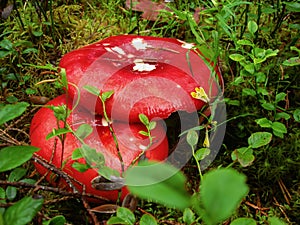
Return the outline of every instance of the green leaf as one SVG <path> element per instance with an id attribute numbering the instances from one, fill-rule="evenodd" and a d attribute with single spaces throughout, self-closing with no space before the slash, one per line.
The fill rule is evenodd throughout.
<path id="1" fill-rule="evenodd" d="M 245 147 L 241 147 L 243 148 L 239 148 L 233 151 L 231 156 L 233 161 L 237 161 L 236 160 L 242 165 L 240 166 L 246 167 L 252 164 L 255 158 L 253 154 L 253 150 L 251 148 Z"/>
<path id="2" fill-rule="evenodd" d="M 294 119 L 296 122 L 300 122 L 300 109 L 299 108 L 295 110 L 293 114 Z"/>
<path id="3" fill-rule="evenodd" d="M 19 167 L 20 168 L 16 168 L 9 174 L 8 181 L 12 182 L 17 181 L 18 181 L 23 177 L 26 175 L 27 170 L 23 168 Z"/>
<path id="4" fill-rule="evenodd" d="M 249 31 L 253 36 L 254 34 L 258 29 L 258 26 L 256 22 L 254 21 L 249 21 L 247 27 Z"/>
<path id="5" fill-rule="evenodd" d="M 36 37 L 41 37 L 43 34 L 43 32 L 41 31 L 32 31 L 32 34 Z"/>
<path id="6" fill-rule="evenodd" d="M 245 60 L 245 57 L 243 55 L 239 54 L 233 54 L 229 55 L 229 58 L 233 60 L 234 61 L 240 62 Z"/>
<path id="7" fill-rule="evenodd" d="M 48 140 L 54 137 L 68 133 L 72 132 L 67 128 L 60 128 L 58 129 L 53 129 L 51 133 L 50 133 L 46 136 L 46 140 Z"/>
<path id="8" fill-rule="evenodd" d="M 43 199 L 34 199 L 30 197 L 24 197 L 15 204 L 7 209 L 4 214 L 4 220 L 5 224 L 21 225 L 25 225 L 30 222 L 36 214 L 41 208 L 43 203 Z"/>
<path id="9" fill-rule="evenodd" d="M 269 224 L 272 225 L 285 225 L 287 224 L 278 218 L 276 217 L 269 217 L 268 220 Z"/>
<path id="10" fill-rule="evenodd" d="M 145 131 L 141 131 L 143 130 L 139 131 L 139 135 L 140 134 L 147 137 L 149 136 L 149 133 Z"/>
<path id="11" fill-rule="evenodd" d="M 273 132 L 274 131 L 281 133 L 287 133 L 287 129 L 285 125 L 283 123 L 277 122 L 273 122 L 272 125 Z"/>
<path id="12" fill-rule="evenodd" d="M 186 208 L 183 213 L 183 222 L 188 225 L 189 225 L 195 222 L 195 215 L 193 211 L 189 208 Z"/>
<path id="13" fill-rule="evenodd" d="M 119 177 L 120 175 L 120 173 L 118 171 L 107 166 L 102 166 L 102 167 L 98 169 L 98 173 L 102 176 L 109 180 L 110 180 L 112 175 L 113 176 Z"/>
<path id="14" fill-rule="evenodd" d="M 155 122 L 157 121 L 151 121 L 149 124 L 148 128 L 150 129 L 148 130 L 152 130 L 155 129 L 157 123 Z"/>
<path id="15" fill-rule="evenodd" d="M 288 10 L 292 12 L 300 12 L 300 3 L 296 1 L 297 2 L 284 2 L 285 5 L 286 3 L 287 9 Z"/>
<path id="16" fill-rule="evenodd" d="M 253 63 L 252 63 L 245 65 L 244 68 L 246 71 L 253 75 L 255 72 L 255 67 Z"/>
<path id="17" fill-rule="evenodd" d="M 107 99 L 108 99 L 113 95 L 114 91 L 109 91 L 102 93 L 101 98 L 104 103 Z"/>
<path id="18" fill-rule="evenodd" d="M 282 112 L 278 112 L 280 113 L 276 113 L 275 118 L 275 120 L 286 119 L 284 120 L 289 120 L 291 117 L 288 113 Z"/>
<path id="19" fill-rule="evenodd" d="M 33 153 L 39 150 L 40 149 L 32 146 L 10 146 L 2 149 L 1 148 L 0 155 L 0 172 L 2 172 L 10 170 L 15 168 L 21 165 L 27 161 L 32 157 Z"/>
<path id="20" fill-rule="evenodd" d="M 87 85 L 86 85 L 82 87 L 84 88 L 84 89 L 90 93 L 96 96 L 99 96 L 100 94 L 100 90 L 97 88 L 93 86 Z"/>
<path id="21" fill-rule="evenodd" d="M 275 102 L 277 103 L 281 101 L 285 100 L 286 94 L 286 93 L 281 92 L 277 94 L 276 93 Z"/>
<path id="22" fill-rule="evenodd" d="M 0 43 L 0 47 L 8 51 L 14 50 L 13 49 L 13 45 L 11 41 L 7 39 L 3 39 Z"/>
<path id="23" fill-rule="evenodd" d="M 210 225 L 214 225 L 225 220 L 231 216 L 235 211 L 244 197 L 246 196 L 249 190 L 248 186 L 246 184 L 246 176 L 237 172 L 236 170 L 229 168 L 225 169 L 223 168 L 218 170 L 210 171 L 204 175 L 200 187 L 200 192 L 201 206 L 204 213 L 200 215 L 206 224 Z"/>
<path id="24" fill-rule="evenodd" d="M 296 66 L 300 65 L 300 57 L 292 57 L 288 59 L 283 62 L 282 65 L 287 66 Z"/>
<path id="25" fill-rule="evenodd" d="M 73 168 L 80 172 L 84 172 L 88 170 L 89 168 L 90 170 L 90 166 L 89 165 L 77 162 L 75 162 L 72 164 L 72 168 Z"/>
<path id="26" fill-rule="evenodd" d="M 128 225 L 128 223 L 124 220 L 121 218 L 115 216 L 110 218 L 109 219 L 106 223 L 109 224 L 124 224 Z"/>
<path id="27" fill-rule="evenodd" d="M 267 110 L 273 111 L 277 108 L 273 105 L 275 104 L 270 103 L 266 103 L 268 102 L 261 104 L 262 107 Z"/>
<path id="28" fill-rule="evenodd" d="M 198 149 L 195 153 L 195 157 L 197 161 L 203 160 L 204 158 L 210 154 L 210 149 L 208 148 L 202 148 Z"/>
<path id="29" fill-rule="evenodd" d="M 139 114 L 139 120 L 147 127 L 149 125 L 149 121 L 148 117 L 144 114 L 140 113 L 142 114 Z"/>
<path id="30" fill-rule="evenodd" d="M 255 121 L 260 127 L 265 128 L 271 128 L 272 124 L 272 121 L 271 121 L 266 118 L 259 118 L 261 119 L 256 119 Z"/>
<path id="31" fill-rule="evenodd" d="M 148 214 L 144 214 L 141 218 L 140 221 L 140 225 L 157 225 L 157 223 L 156 219 L 152 216 Z"/>
<path id="32" fill-rule="evenodd" d="M 83 151 L 79 148 L 76 148 L 72 153 L 72 160 L 76 160 L 82 158 L 83 158 L 82 152 L 80 151 Z"/>
<path id="33" fill-rule="evenodd" d="M 6 189 L 6 195 L 8 200 L 11 201 L 14 199 L 15 199 L 15 198 L 17 194 L 17 188 L 12 186 L 8 186 Z"/>
<path id="34" fill-rule="evenodd" d="M 170 165 L 163 163 L 156 163 L 148 161 L 142 161 L 136 166 L 132 167 L 126 171 L 125 176 L 125 182 L 130 192 L 136 195 L 141 198 L 158 202 L 168 207 L 174 207 L 183 210 L 190 206 L 190 198 L 185 188 L 186 177 L 176 168 Z"/>
<path id="35" fill-rule="evenodd" d="M 132 211 L 127 208 L 124 207 L 120 207 L 118 208 L 116 213 L 117 217 L 121 218 L 128 224 L 134 225 L 135 221 L 135 217 Z"/>
<path id="36" fill-rule="evenodd" d="M 256 94 L 255 90 L 247 88 L 243 88 L 242 91 L 242 96 L 256 96 Z"/>
<path id="37" fill-rule="evenodd" d="M 255 220 L 251 218 L 238 218 L 236 219 L 229 224 L 231 225 L 255 225 L 257 224 Z"/>
<path id="38" fill-rule="evenodd" d="M 2 106 L 0 106 L 0 125 L 1 125 L 23 114 L 29 105 L 29 103 L 25 102 L 19 102 L 15 104 L 9 104 Z"/>
<path id="39" fill-rule="evenodd" d="M 242 40 L 238 40 L 237 43 L 237 44 L 242 45 L 254 46 L 254 45 L 251 41 L 243 39 Z"/>
<path id="40" fill-rule="evenodd" d="M 67 221 L 66 220 L 64 216 L 60 215 L 59 215 L 57 216 L 56 216 L 45 222 L 43 222 L 43 225 L 62 225 L 66 224 Z"/>
<path id="41" fill-rule="evenodd" d="M 186 138 L 189 145 L 193 148 L 198 142 L 198 135 L 196 131 L 194 130 L 189 130 L 187 134 L 187 137 Z"/>
<path id="42" fill-rule="evenodd" d="M 258 148 L 263 146 L 269 144 L 272 139 L 272 134 L 268 132 L 258 132 L 251 134 L 251 135 L 248 139 L 248 144 L 253 148 Z"/>
<path id="43" fill-rule="evenodd" d="M 22 53 L 23 54 L 34 53 L 38 53 L 39 52 L 38 49 L 34 48 L 29 48 L 25 49 Z"/>
<path id="44" fill-rule="evenodd" d="M 84 139 L 90 135 L 93 131 L 93 127 L 92 129 L 91 125 L 87 124 L 83 124 L 79 126 L 75 132 L 75 133 L 79 138 Z"/>

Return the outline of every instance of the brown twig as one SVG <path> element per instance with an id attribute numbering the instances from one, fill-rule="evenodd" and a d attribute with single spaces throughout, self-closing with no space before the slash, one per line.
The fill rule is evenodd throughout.
<path id="1" fill-rule="evenodd" d="M 280 188 L 286 201 L 289 206 L 290 204 L 290 200 L 292 199 L 291 195 L 281 179 L 278 181 L 278 183 Z"/>
<path id="2" fill-rule="evenodd" d="M 273 197 L 274 201 L 275 201 L 274 205 L 278 206 L 279 209 L 285 217 L 285 218 L 290 224 L 290 221 L 285 211 L 284 210 L 284 206 L 283 206 L 280 204 L 279 203 L 275 197 Z"/>

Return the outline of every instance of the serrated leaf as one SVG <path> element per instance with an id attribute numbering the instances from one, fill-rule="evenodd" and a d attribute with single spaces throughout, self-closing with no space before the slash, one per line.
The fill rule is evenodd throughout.
<path id="1" fill-rule="evenodd" d="M 272 139 L 272 134 L 268 132 L 258 132 L 251 134 L 251 135 L 248 139 L 248 144 L 253 148 L 258 148 L 263 146 L 269 144 Z"/>
<path id="2" fill-rule="evenodd" d="M 1 125 L 23 114 L 29 105 L 29 103 L 25 102 L 19 102 L 15 104 L 9 104 L 2 106 L 0 106 L 0 125 Z"/>
<path id="3" fill-rule="evenodd" d="M 60 128 L 58 129 L 53 129 L 51 133 L 50 133 L 46 136 L 46 140 L 48 140 L 54 137 L 68 133 L 72 132 L 67 128 Z"/>
<path id="4" fill-rule="evenodd" d="M 43 199 L 34 199 L 30 197 L 24 197 L 15 204 L 9 207 L 5 212 L 3 217 L 5 224 L 21 225 L 25 225 L 29 223 L 40 209 L 41 209 L 43 203 Z"/>
<path id="5" fill-rule="evenodd" d="M 189 130 L 187 134 L 187 137 L 186 137 L 188 144 L 192 147 L 194 147 L 198 142 L 198 135 L 196 131 L 194 130 Z"/>
<path id="6" fill-rule="evenodd" d="M 142 114 L 139 114 L 139 120 L 147 127 L 149 125 L 149 121 L 148 117 L 144 114 L 140 113 Z"/>
<path id="7" fill-rule="evenodd" d="M 254 219 L 250 218 L 238 218 L 236 219 L 229 224 L 231 225 L 256 225 L 256 221 Z"/>
<path id="8" fill-rule="evenodd" d="M 0 152 L 0 172 L 2 172 L 10 170 L 15 168 L 21 165 L 27 161 L 32 157 L 33 153 L 39 150 L 40 149 L 32 146 L 10 146 L 8 147 L 2 148 Z"/>
<path id="9" fill-rule="evenodd" d="M 125 182 L 128 188 L 131 193 L 136 195 L 141 198 L 154 201 L 162 204 L 168 207 L 174 207 L 183 210 L 190 206 L 190 198 L 185 188 L 186 177 L 176 168 L 170 165 L 163 163 L 156 163 L 148 161 L 142 161 L 136 166 L 129 168 L 125 173 Z"/>
<path id="10" fill-rule="evenodd" d="M 92 129 L 91 125 L 87 124 L 83 124 L 79 126 L 75 132 L 75 133 L 79 138 L 84 139 L 90 135 L 93 131 L 93 127 Z"/>
<path id="11" fill-rule="evenodd" d="M 229 168 L 225 169 L 223 168 L 217 170 L 211 171 L 205 174 L 201 182 L 200 189 L 201 208 L 202 208 L 204 213 L 201 213 L 202 218 L 206 224 L 217 224 L 225 220 L 231 216 L 237 208 L 243 199 L 247 194 L 249 190 L 248 186 L 246 184 L 246 176 L 237 172 L 233 169 Z"/>
<path id="12" fill-rule="evenodd" d="M 93 86 L 87 85 L 86 85 L 82 87 L 84 88 L 84 89 L 90 93 L 96 96 L 99 96 L 100 94 L 100 90 L 97 88 Z"/>

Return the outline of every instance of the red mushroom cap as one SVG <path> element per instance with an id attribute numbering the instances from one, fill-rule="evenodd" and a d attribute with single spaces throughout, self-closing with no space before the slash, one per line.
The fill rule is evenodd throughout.
<path id="1" fill-rule="evenodd" d="M 222 79 L 218 69 L 212 72 L 208 65 L 200 56 L 200 52 L 194 48 L 194 44 L 189 44 L 176 39 L 144 36 L 128 35 L 121 35 L 119 36 L 113 36 L 98 42 L 73 51 L 65 55 L 60 62 L 60 67 L 66 69 L 68 81 L 72 84 L 68 88 L 69 95 L 74 99 L 77 98 L 77 91 L 73 84 L 75 84 L 80 90 L 80 104 L 84 106 L 92 112 L 99 114 L 103 113 L 101 101 L 96 97 L 84 90 L 84 85 L 89 85 L 98 88 L 101 92 L 114 91 L 113 95 L 106 103 L 106 110 L 108 115 L 114 120 L 118 120 L 134 122 L 139 122 L 138 114 L 143 113 L 150 119 L 157 118 L 165 119 L 172 113 L 180 110 L 190 112 L 194 112 L 202 108 L 207 103 L 201 100 L 192 98 L 191 93 L 197 88 L 202 87 L 210 99 L 215 98 L 219 93 L 218 79 Z"/>
<path id="2" fill-rule="evenodd" d="M 60 140 L 56 137 L 46 140 L 46 136 L 54 129 L 57 129 L 57 121 L 52 110 L 48 108 L 41 108 L 35 115 L 32 121 L 30 129 L 31 145 L 41 148 L 36 154 L 44 159 L 55 167 L 60 168 L 69 175 L 85 185 L 85 192 L 91 194 L 97 195 L 116 202 L 118 195 L 118 191 L 100 191 L 95 189 L 91 186 L 91 182 L 98 174 L 96 170 L 90 169 L 83 173 L 78 171 L 72 167 L 73 161 L 71 157 L 74 150 L 82 146 L 76 137 L 72 133 L 67 133 L 64 143 L 64 149 Z M 122 172 L 121 165 L 116 147 L 108 126 L 102 125 L 101 118 L 93 116 L 85 110 L 78 108 L 71 113 L 67 120 L 68 124 L 71 124 L 72 129 L 76 130 L 83 123 L 90 124 L 93 128 L 93 132 L 88 137 L 84 139 L 85 143 L 103 154 L 105 159 L 105 165 L 120 172 Z M 135 160 L 149 142 L 148 138 L 139 134 L 139 130 L 146 130 L 142 124 L 127 124 L 118 122 L 114 122 L 112 125 L 118 140 L 119 149 L 123 159 L 125 170 L 130 166 L 133 160 Z M 168 155 L 168 144 L 164 128 L 161 122 L 157 121 L 157 125 L 152 132 L 154 139 L 153 145 L 144 153 L 147 159 L 163 161 Z M 47 105 L 56 106 L 66 104 L 66 96 L 62 95 L 50 101 Z M 44 174 L 49 170 L 36 162 L 35 165 L 39 173 Z M 122 199 L 128 193 L 126 188 L 122 188 Z M 54 184 L 53 176 L 48 175 L 47 179 Z M 58 185 L 67 186 L 66 182 L 61 182 Z M 82 191 L 82 188 L 75 183 L 73 184 Z M 72 103 L 68 102 L 68 108 L 71 109 Z M 59 126 L 64 126 L 61 121 Z M 79 162 L 84 163 L 83 159 Z"/>

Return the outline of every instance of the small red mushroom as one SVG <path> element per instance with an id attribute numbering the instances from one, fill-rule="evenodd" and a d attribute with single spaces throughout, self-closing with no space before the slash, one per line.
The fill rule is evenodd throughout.
<path id="1" fill-rule="evenodd" d="M 113 120 L 117 120 L 133 122 L 139 122 L 139 114 L 143 113 L 150 119 L 164 119 L 169 117 L 171 113 L 178 111 L 195 112 L 203 107 L 208 102 L 202 99 L 197 99 L 191 96 L 191 93 L 195 91 L 195 88 L 202 88 L 207 95 L 209 100 L 213 100 L 220 93 L 219 82 L 222 78 L 217 67 L 213 72 L 205 61 L 200 57 L 201 53 L 196 49 L 194 44 L 187 43 L 176 39 L 145 36 L 129 35 L 119 35 L 110 37 L 66 54 L 60 61 L 60 67 L 66 69 L 67 77 L 70 84 L 68 88 L 68 92 L 72 99 L 77 99 L 78 93 L 74 85 L 78 87 L 80 91 L 80 104 L 87 108 L 90 112 L 102 115 L 103 111 L 101 101 L 95 96 L 83 89 L 85 85 L 94 86 L 102 92 L 110 91 L 114 92 L 113 96 L 106 101 L 106 111 L 109 117 Z"/>
<path id="2" fill-rule="evenodd" d="M 36 154 L 57 168 L 61 168 L 65 173 L 74 178 L 85 186 L 85 192 L 91 194 L 97 195 L 116 202 L 118 195 L 118 191 L 100 191 L 93 188 L 92 183 L 93 179 L 98 176 L 97 170 L 89 169 L 83 173 L 78 171 L 72 167 L 74 160 L 72 160 L 72 154 L 74 150 L 83 146 L 72 133 L 67 133 L 63 147 L 60 140 L 56 136 L 46 141 L 46 136 L 58 127 L 57 119 L 55 118 L 54 113 L 51 109 L 44 107 L 39 110 L 35 115 L 31 123 L 30 132 L 31 145 L 41 148 Z M 80 107 L 70 113 L 67 119 L 67 123 L 71 125 L 72 129 L 75 130 L 83 123 L 91 125 L 93 129 L 92 133 L 83 140 L 86 144 L 102 153 L 105 159 L 105 165 L 121 173 L 122 167 L 116 146 L 111 133 L 107 124 L 103 123 L 101 117 L 97 116 L 96 117 Z M 131 164 L 139 156 L 149 143 L 148 138 L 139 134 L 139 131 L 146 129 L 142 124 L 127 124 L 119 122 L 115 122 L 111 125 L 115 131 L 119 146 L 119 150 L 121 154 L 124 164 L 125 171 Z M 168 154 L 168 143 L 162 123 L 158 121 L 156 127 L 151 132 L 154 138 L 153 144 L 145 153 L 145 157 L 152 160 L 164 160 Z M 72 109 L 71 101 L 66 102 L 66 96 L 62 95 L 50 101 L 47 105 L 56 106 L 66 104 L 69 109 Z M 39 173 L 44 174 L 49 171 L 41 165 L 37 163 L 35 165 Z M 56 184 L 53 174 L 49 174 L 47 178 L 52 184 Z M 61 179 L 58 179 L 58 184 L 61 188 L 67 186 L 67 182 L 61 182 Z M 125 186 L 123 187 L 121 200 L 128 192 Z M 74 182 L 74 186 L 82 191 L 82 187 L 78 183 Z M 59 121 L 59 127 L 63 127 L 63 122 Z M 79 162 L 84 163 L 85 159 L 80 159 Z"/>

